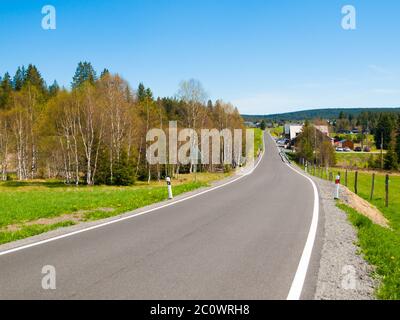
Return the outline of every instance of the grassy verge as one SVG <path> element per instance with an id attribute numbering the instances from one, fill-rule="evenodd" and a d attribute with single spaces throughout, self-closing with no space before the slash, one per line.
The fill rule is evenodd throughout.
<path id="1" fill-rule="evenodd" d="M 254 151 L 256 157 L 259 150 L 263 151 L 263 132 L 261 129 L 257 128 L 255 129 L 254 130 L 254 141 L 255 139 L 254 146 Z"/>
<path id="2" fill-rule="evenodd" d="M 277 126 L 279 127 L 271 128 L 270 131 L 271 135 L 275 137 L 281 137 L 284 132 L 284 127 L 282 126 Z"/>
<path id="3" fill-rule="evenodd" d="M 358 244 L 365 259 L 372 265 L 376 266 L 376 272 L 382 281 L 381 286 L 377 291 L 377 297 L 380 299 L 400 300 L 400 235 L 398 230 L 392 230 L 384 228 L 371 222 L 370 220 L 353 209 L 339 202 L 338 207 L 348 213 L 349 221 L 356 227 L 359 241 Z"/>
<path id="4" fill-rule="evenodd" d="M 72 215 L 80 214 L 84 220 L 94 220 L 106 218 L 162 201 L 167 199 L 167 190 L 164 182 L 154 182 L 149 185 L 142 183 L 132 187 L 84 186 L 66 186 L 58 181 L 32 182 L 10 182 L 0 183 L 0 244 L 32 236 L 58 228 L 74 224 L 73 219 L 52 224 L 50 220 L 65 215 Z M 207 173 L 198 173 L 195 182 L 193 175 L 180 175 L 178 179 L 173 181 L 173 190 L 175 196 L 201 187 L 208 186 L 210 182 L 221 179 L 229 175 L 222 173 L 211 174 Z M 50 219 L 47 224 L 31 224 L 40 219 Z M 18 225 L 18 229 L 10 231 L 6 227 Z"/>

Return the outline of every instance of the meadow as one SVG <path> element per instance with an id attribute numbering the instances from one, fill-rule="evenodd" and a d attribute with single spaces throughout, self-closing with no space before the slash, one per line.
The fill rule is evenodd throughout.
<path id="1" fill-rule="evenodd" d="M 83 221 L 103 219 L 155 203 L 166 200 L 168 196 L 165 181 L 147 183 L 139 182 L 134 186 L 130 187 L 96 186 L 67 186 L 62 182 L 55 180 L 51 181 L 30 181 L 24 182 L 14 181 L 0 182 L 0 244 L 21 239 L 62 227 L 70 226 Z M 227 177 L 230 173 L 197 173 L 195 178 L 194 174 L 182 175 L 173 180 L 173 191 L 175 196 L 190 191 L 207 186 L 212 182 Z"/>
<path id="2" fill-rule="evenodd" d="M 380 160 L 381 156 L 380 153 L 375 153 L 355 152 L 336 152 L 336 166 L 346 168 L 353 168 L 368 169 L 370 166 L 370 162 L 373 161 L 375 162 Z"/>
<path id="3" fill-rule="evenodd" d="M 381 281 L 381 285 L 377 290 L 376 294 L 379 299 L 383 299 L 400 300 L 400 175 L 396 174 L 390 175 L 389 186 L 389 204 L 386 208 L 385 197 L 385 173 L 379 172 L 375 173 L 375 184 L 374 193 L 371 200 L 372 172 L 358 171 L 358 195 L 362 198 L 368 201 L 378 208 L 389 221 L 390 228 L 385 228 L 373 223 L 366 217 L 349 207 L 339 201 L 337 205 L 348 214 L 349 221 L 353 224 L 357 231 L 358 235 L 358 244 L 360 248 L 360 252 L 363 256 L 371 265 L 375 266 L 375 273 L 372 275 L 376 277 Z M 331 178 L 329 172 L 335 177 L 339 172 L 341 176 L 341 183 L 345 185 L 345 170 L 341 169 L 333 168 L 327 172 L 324 170 L 318 170 L 314 175 L 327 179 Z M 355 171 L 347 171 L 347 186 L 351 191 L 355 192 Z"/>

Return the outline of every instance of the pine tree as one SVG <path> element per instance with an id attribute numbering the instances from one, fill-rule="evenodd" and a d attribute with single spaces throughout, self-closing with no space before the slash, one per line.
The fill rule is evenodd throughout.
<path id="1" fill-rule="evenodd" d="M 134 184 L 135 183 L 135 179 L 134 162 L 129 159 L 128 158 L 127 154 L 124 150 L 121 154 L 120 160 L 115 163 L 113 175 L 113 185 L 124 186 L 129 186 Z"/>
<path id="2" fill-rule="evenodd" d="M 381 114 L 378 121 L 374 136 L 375 136 L 375 143 L 377 148 L 381 150 L 382 138 L 383 136 L 383 149 L 388 149 L 389 146 L 392 140 L 392 137 L 393 123 L 390 115 L 385 113 L 386 114 Z"/>
<path id="3" fill-rule="evenodd" d="M 73 75 L 72 88 L 75 89 L 79 87 L 84 83 L 87 82 L 94 84 L 97 78 L 96 77 L 96 73 L 90 62 L 84 62 L 79 62 L 74 77 Z"/>
<path id="4" fill-rule="evenodd" d="M 208 100 L 207 104 L 207 108 L 209 112 L 212 112 L 213 108 L 213 104 L 212 100 Z"/>
<path id="5" fill-rule="evenodd" d="M 398 166 L 398 160 L 396 152 L 395 153 L 392 147 L 393 146 L 389 146 L 384 158 L 384 169 L 387 170 L 397 170 Z"/>
<path id="6" fill-rule="evenodd" d="M 154 99 L 153 96 L 153 94 L 150 88 L 147 88 L 145 92 L 145 97 L 151 101 Z"/>
<path id="7" fill-rule="evenodd" d="M 60 90 L 60 88 L 56 80 L 54 80 L 53 84 L 51 86 L 50 85 L 48 90 L 49 92 L 49 96 L 52 97 L 57 95 L 57 94 Z"/>
<path id="8" fill-rule="evenodd" d="M 398 159 L 400 159 L 400 115 L 398 115 L 397 123 L 396 134 L 396 140 L 395 151 L 397 155 Z"/>
<path id="9" fill-rule="evenodd" d="M 46 93 L 47 89 L 45 82 L 41 75 L 36 66 L 30 64 L 27 69 L 26 72 L 24 79 L 23 85 L 31 85 L 37 88 L 41 93 Z"/>
<path id="10" fill-rule="evenodd" d="M 145 100 L 146 96 L 146 90 L 144 85 L 142 84 L 144 83 L 140 83 L 138 87 L 137 94 L 138 101 L 141 102 Z"/>
<path id="11" fill-rule="evenodd" d="M 106 68 L 104 69 L 103 69 L 102 73 L 101 71 L 100 79 L 104 78 L 105 76 L 110 75 L 110 73 L 108 69 Z"/>
<path id="12" fill-rule="evenodd" d="M 6 107 L 9 101 L 12 90 L 12 83 L 11 78 L 8 72 L 7 71 L 1 81 L 0 85 L 1 89 L 0 102 L 0 109 L 2 109 Z"/>
<path id="13" fill-rule="evenodd" d="M 18 91 L 21 90 L 24 84 L 26 75 L 26 71 L 24 66 L 20 67 L 18 67 L 13 79 L 13 86 L 14 90 Z"/>

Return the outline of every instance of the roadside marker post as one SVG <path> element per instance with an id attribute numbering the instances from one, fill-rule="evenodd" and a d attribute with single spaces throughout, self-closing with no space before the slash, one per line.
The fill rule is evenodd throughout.
<path id="1" fill-rule="evenodd" d="M 169 200 L 173 199 L 172 187 L 171 183 L 171 179 L 170 177 L 166 177 L 167 186 L 168 192 L 168 198 Z"/>
<path id="2" fill-rule="evenodd" d="M 340 181 L 341 177 L 339 173 L 336 177 L 335 182 L 336 187 L 335 190 L 335 198 L 333 199 L 338 200 L 340 199 Z"/>

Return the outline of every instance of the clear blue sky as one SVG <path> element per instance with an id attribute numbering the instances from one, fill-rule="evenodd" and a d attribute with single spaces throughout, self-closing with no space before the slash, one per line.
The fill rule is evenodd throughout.
<path id="1" fill-rule="evenodd" d="M 49 84 L 55 79 L 62 85 L 69 86 L 77 63 L 82 60 L 91 61 L 98 72 L 105 67 L 122 76 L 135 88 L 140 81 L 151 88 L 157 96 L 173 96 L 177 91 L 179 82 L 184 79 L 195 78 L 201 81 L 212 99 L 220 98 L 235 103 L 243 113 L 258 114 L 281 112 L 320 107 L 371 107 L 400 106 L 400 0 L 350 0 L 346 1 L 328 0 L 129 0 L 44 1 L 0 0 L 0 73 L 7 71 L 13 74 L 19 65 L 36 64 Z M 357 30 L 346 31 L 341 28 L 341 7 L 347 4 L 354 5 L 357 10 Z M 44 31 L 41 27 L 41 7 L 47 4 L 55 6 L 57 13 L 57 29 Z"/>

